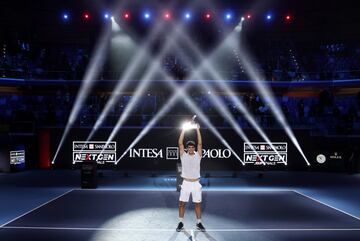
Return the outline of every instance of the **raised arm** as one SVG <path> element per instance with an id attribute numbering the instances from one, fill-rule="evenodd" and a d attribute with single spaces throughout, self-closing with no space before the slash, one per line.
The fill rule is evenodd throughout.
<path id="1" fill-rule="evenodd" d="M 180 156 L 182 156 L 184 152 L 184 137 L 185 131 L 186 130 L 182 129 L 178 142 L 178 143 L 179 148 Z"/>
<path id="2" fill-rule="evenodd" d="M 202 156 L 202 137 L 200 131 L 200 126 L 201 125 L 197 124 L 196 133 L 197 131 L 197 150 L 200 156 Z"/>

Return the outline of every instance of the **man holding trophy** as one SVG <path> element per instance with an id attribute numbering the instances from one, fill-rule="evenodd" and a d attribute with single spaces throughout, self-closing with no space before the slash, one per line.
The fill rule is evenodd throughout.
<path id="1" fill-rule="evenodd" d="M 201 224 L 201 211 L 202 191 L 202 187 L 200 183 L 200 166 L 202 154 L 202 139 L 199 124 L 195 123 L 194 120 L 196 116 L 194 116 L 191 122 L 184 123 L 178 142 L 182 167 L 181 178 L 182 176 L 183 180 L 181 187 L 179 202 L 179 222 L 176 231 L 181 231 L 184 227 L 183 220 L 185 212 L 185 208 L 186 204 L 189 200 L 191 194 L 193 203 L 195 203 L 195 211 L 197 219 L 197 223 L 196 226 L 198 230 L 205 231 L 205 227 Z M 196 145 L 194 141 L 188 141 L 184 148 L 184 136 L 186 131 L 192 129 L 196 129 L 197 137 L 197 151 L 196 149 Z"/>

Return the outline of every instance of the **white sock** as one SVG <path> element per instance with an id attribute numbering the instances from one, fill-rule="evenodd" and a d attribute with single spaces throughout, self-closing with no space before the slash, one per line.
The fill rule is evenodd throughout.
<path id="1" fill-rule="evenodd" d="M 183 218 L 179 217 L 179 222 L 183 222 Z"/>
<path id="2" fill-rule="evenodd" d="M 197 219 L 197 224 L 201 223 L 201 219 Z"/>

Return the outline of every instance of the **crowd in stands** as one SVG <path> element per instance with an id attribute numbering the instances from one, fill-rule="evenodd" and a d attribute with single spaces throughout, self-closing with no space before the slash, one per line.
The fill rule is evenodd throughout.
<path id="1" fill-rule="evenodd" d="M 359 44 L 349 43 L 301 44 L 289 41 L 269 41 L 268 45 L 254 52 L 255 60 L 253 64 L 268 81 L 343 80 L 360 78 L 360 48 Z M 41 44 L 32 44 L 22 40 L 15 43 L 3 42 L 0 60 L 0 79 L 14 78 L 36 80 L 81 80 L 91 57 L 91 49 L 83 46 L 45 46 Z M 298 97 L 278 96 L 277 101 L 289 123 L 294 127 L 307 127 L 346 133 L 354 129 L 360 129 L 360 95 L 332 95 L 330 91 L 323 91 L 319 96 L 302 98 Z M 76 97 L 66 88 L 60 88 L 55 95 L 43 94 L 0 94 L 0 123 L 7 125 L 22 122 L 31 122 L 33 127 L 40 126 L 65 126 Z M 140 126 L 145 126 L 167 101 L 167 96 L 160 92 L 146 93 L 131 114 L 125 125 Z M 277 128 L 277 123 L 267 103 L 263 102 L 259 96 L 249 92 L 238 96 L 245 104 L 263 128 Z M 79 126 L 93 126 L 109 98 L 109 94 L 98 94 L 89 96 L 86 104 L 82 108 L 75 124 Z M 240 53 L 234 49 L 231 54 L 226 56 L 220 68 L 219 72 L 224 79 L 235 80 L 249 80 L 246 70 L 243 66 Z M 174 53 L 165 57 L 162 62 L 162 67 L 176 79 L 184 79 L 189 75 L 191 59 L 185 59 Z M 218 128 L 230 126 L 213 106 L 207 94 L 192 95 L 194 101 Z M 161 126 L 172 126 L 179 125 L 178 120 L 190 114 L 187 107 L 177 103 L 156 125 Z M 126 106 L 132 98 L 131 94 L 121 96 L 117 104 L 112 109 L 102 126 L 114 126 Z M 240 125 L 245 128 L 251 127 L 244 116 L 232 102 L 228 96 L 221 96 Z M 113 79 L 114 73 L 110 74 L 109 66 L 105 65 L 104 71 L 100 74 L 99 79 Z"/>
<path id="2" fill-rule="evenodd" d="M 299 97 L 277 96 L 276 100 L 292 128 L 307 128 L 345 134 L 360 130 L 360 93 L 355 96 L 340 96 L 334 95 L 329 91 L 324 90 L 317 97 Z M 17 123 L 31 122 L 34 128 L 48 126 L 64 127 L 67 123 L 76 96 L 70 94 L 66 89 L 61 89 L 54 95 L 0 95 L 0 123 L 11 126 Z M 169 98 L 162 93 L 146 93 L 132 111 L 124 125 L 141 127 L 146 125 L 158 112 Z M 278 128 L 279 126 L 267 103 L 263 102 L 261 98 L 255 94 L 250 92 L 238 96 L 258 122 L 264 128 Z M 90 96 L 79 113 L 75 126 L 93 127 L 110 96 L 103 94 Z M 196 94 L 192 96 L 193 101 L 209 118 L 216 127 L 230 127 L 229 123 L 221 116 L 212 103 L 207 92 L 206 94 Z M 170 127 L 178 126 L 180 121 L 190 117 L 194 113 L 180 100 L 166 113 L 156 125 Z M 121 95 L 117 104 L 113 106 L 102 126 L 113 127 L 131 99 L 131 95 Z M 242 128 L 252 128 L 237 106 L 231 101 L 229 96 L 219 96 Z"/>
<path id="3" fill-rule="evenodd" d="M 333 80 L 356 79 L 360 78 L 360 45 L 348 43 L 332 43 L 320 44 L 309 47 L 309 44 L 304 44 L 287 41 L 278 42 L 270 40 L 268 46 L 263 46 L 258 51 L 254 51 L 255 60 L 254 65 L 262 74 L 267 81 L 296 81 L 319 80 Z M 83 46 L 46 46 L 33 44 L 21 41 L 19 41 L 15 44 L 9 44 L 5 42 L 2 44 L 3 52 L 0 59 L 0 77 L 7 78 L 44 79 L 67 80 L 81 80 L 91 57 L 91 49 Z M 235 50 L 231 54 L 221 61 L 224 63 L 218 71 L 224 79 L 235 80 L 250 80 L 242 64 L 240 53 Z M 191 71 L 187 63 L 191 62 L 191 60 L 185 59 L 183 54 L 179 53 L 174 53 L 163 58 L 162 65 L 163 69 L 173 75 L 175 79 L 183 79 L 190 75 Z M 117 79 L 121 72 L 114 72 L 110 65 L 106 65 L 100 75 L 98 79 Z"/>
<path id="4" fill-rule="evenodd" d="M 86 48 L 76 47 L 41 47 L 24 42 L 18 41 L 16 45 L 12 44 L 10 47 L 7 43 L 3 43 L 3 53 L 0 59 L 0 77 L 5 78 L 37 79 L 73 80 L 82 79 L 87 65 L 89 61 L 89 52 Z"/>

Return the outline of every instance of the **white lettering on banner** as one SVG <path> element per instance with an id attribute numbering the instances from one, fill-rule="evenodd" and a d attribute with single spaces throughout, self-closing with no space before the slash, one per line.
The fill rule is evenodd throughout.
<path id="1" fill-rule="evenodd" d="M 130 149 L 129 153 L 129 157 L 132 158 L 163 158 L 163 153 L 162 149 L 152 148 L 154 149 L 148 148 L 140 148 L 138 149 Z"/>
<path id="2" fill-rule="evenodd" d="M 263 164 L 270 165 L 282 164 L 287 165 L 287 142 L 275 142 L 270 144 L 263 142 L 251 142 L 253 143 L 244 142 L 244 161 L 246 164 L 263 165 Z M 277 152 L 276 154 L 275 149 Z"/>
<path id="3" fill-rule="evenodd" d="M 279 154 L 281 155 L 267 154 L 262 154 L 258 155 L 250 153 L 246 153 L 244 156 L 245 162 L 255 162 L 260 161 L 260 159 L 264 161 L 264 162 L 268 161 L 273 162 L 285 162 L 286 160 L 286 154 L 280 153 Z"/>
<path id="4" fill-rule="evenodd" d="M 270 151 L 274 151 L 274 147 L 276 151 L 287 151 L 287 143 L 272 143 L 273 147 L 266 143 L 256 142 L 254 143 L 244 143 L 244 151 L 265 151 L 269 152 Z"/>
<path id="5" fill-rule="evenodd" d="M 105 141 L 89 141 L 88 143 L 80 141 L 74 141 L 73 144 L 73 151 L 88 151 L 86 150 L 95 151 L 100 151 L 104 150 L 109 151 L 116 151 L 116 142 L 105 143 L 107 142 Z"/>
<path id="6" fill-rule="evenodd" d="M 97 153 L 74 153 L 74 158 L 73 158 L 75 162 L 90 161 L 115 161 L 115 154 L 111 153 L 105 153 L 101 154 Z"/>
<path id="7" fill-rule="evenodd" d="M 113 149 L 116 147 L 113 145 L 109 145 L 111 144 L 107 145 L 103 144 L 102 145 L 96 144 L 94 145 L 94 149 Z"/>
<path id="8" fill-rule="evenodd" d="M 81 158 L 82 154 L 78 153 L 76 153 L 74 159 L 74 161 L 81 161 Z"/>
<path id="9" fill-rule="evenodd" d="M 203 149 L 202 157 L 205 158 L 220 158 L 225 159 L 230 158 L 231 154 L 231 151 L 228 149 Z"/>
<path id="10" fill-rule="evenodd" d="M 105 141 L 91 141 L 87 142 L 83 141 L 74 141 L 73 144 L 73 164 L 78 163 L 76 162 L 91 161 L 95 161 L 99 164 L 111 163 L 115 163 L 117 159 L 116 158 L 116 142 L 112 142 L 108 143 Z"/>
<path id="11" fill-rule="evenodd" d="M 132 158 L 164 158 L 163 151 L 163 149 L 151 148 L 137 148 L 135 149 L 130 149 L 129 152 L 129 157 Z M 224 159 L 230 158 L 232 154 L 230 150 L 228 149 L 203 149 L 202 152 L 202 157 L 204 158 L 213 159 L 217 158 Z M 169 160 L 175 160 L 179 159 L 179 152 L 178 147 L 166 147 L 166 156 L 165 158 Z"/>
<path id="12" fill-rule="evenodd" d="M 88 149 L 88 145 L 86 144 L 87 145 L 83 144 L 74 144 L 74 149 Z"/>
<path id="13" fill-rule="evenodd" d="M 332 155 L 331 154 L 330 159 L 333 159 L 342 160 L 342 156 L 340 154 L 339 156 L 337 152 L 334 152 L 334 155 Z"/>

